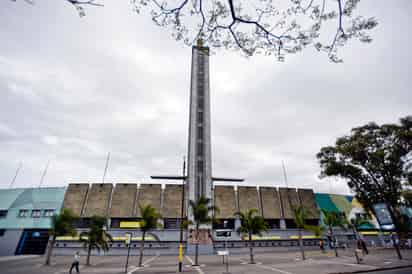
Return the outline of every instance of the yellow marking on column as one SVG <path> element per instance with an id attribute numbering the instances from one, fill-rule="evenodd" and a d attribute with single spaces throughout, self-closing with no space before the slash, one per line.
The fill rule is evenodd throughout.
<path id="1" fill-rule="evenodd" d="M 179 262 L 183 262 L 183 246 L 181 242 L 179 245 Z"/>

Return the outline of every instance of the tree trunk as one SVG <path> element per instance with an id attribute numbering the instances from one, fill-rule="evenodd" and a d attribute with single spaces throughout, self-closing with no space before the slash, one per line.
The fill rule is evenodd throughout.
<path id="1" fill-rule="evenodd" d="M 307 259 L 305 258 L 305 254 L 303 244 L 302 232 L 301 228 L 298 229 L 299 241 L 299 245 L 301 253 L 302 259 L 303 260 Z"/>
<path id="2" fill-rule="evenodd" d="M 337 242 L 334 235 L 333 230 L 333 229 L 330 225 L 329 229 L 332 241 L 333 241 L 334 250 L 335 252 L 335 256 L 338 257 Z"/>
<path id="3" fill-rule="evenodd" d="M 86 265 L 88 265 L 89 267 L 90 263 L 91 249 L 91 245 L 89 242 L 87 256 Z"/>
<path id="4" fill-rule="evenodd" d="M 401 231 L 400 226 L 398 221 L 399 221 L 401 217 L 399 213 L 399 211 L 395 210 L 395 209 L 388 205 L 388 208 L 390 212 L 391 216 L 393 220 L 393 225 L 394 223 L 396 233 L 398 238 L 398 242 L 400 243 L 402 239 L 401 238 Z M 399 260 L 403 259 L 402 258 L 398 243 L 397 243 L 394 235 L 392 233 L 391 237 L 393 242 L 393 245 L 397 254 Z"/>
<path id="5" fill-rule="evenodd" d="M 195 251 L 195 264 L 193 265 L 197 266 L 199 265 L 198 262 L 199 242 L 199 226 L 200 225 L 196 224 L 196 234 Z"/>
<path id="6" fill-rule="evenodd" d="M 140 250 L 139 262 L 138 266 L 140 267 L 144 266 L 142 265 L 143 255 L 144 248 L 145 236 L 146 232 L 144 231 L 143 230 L 142 235 Z"/>
<path id="7" fill-rule="evenodd" d="M 50 261 L 51 257 L 55 242 L 56 238 L 56 237 L 57 236 L 53 235 L 51 240 L 49 240 L 48 245 L 47 253 L 46 258 L 45 265 L 50 265 Z"/>
<path id="8" fill-rule="evenodd" d="M 249 243 L 250 259 L 250 264 L 254 264 L 255 263 L 254 260 L 253 248 L 252 243 L 252 235 L 253 234 L 249 233 L 249 238 L 248 236 Z"/>

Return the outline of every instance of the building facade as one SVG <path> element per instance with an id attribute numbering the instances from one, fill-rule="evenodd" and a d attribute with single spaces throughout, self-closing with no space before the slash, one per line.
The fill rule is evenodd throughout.
<path id="1" fill-rule="evenodd" d="M 51 226 L 51 220 L 52 216 L 59 213 L 62 206 L 65 191 L 65 187 L 52 187 L 48 188 L 34 188 L 4 189 L 0 190 L 0 256 L 10 255 L 31 254 L 43 254 L 45 250 L 48 238 L 48 231 Z"/>

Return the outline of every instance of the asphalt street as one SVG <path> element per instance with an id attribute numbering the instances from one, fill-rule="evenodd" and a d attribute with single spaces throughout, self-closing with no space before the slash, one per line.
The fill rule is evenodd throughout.
<path id="1" fill-rule="evenodd" d="M 399 261 L 392 250 L 375 250 L 363 260 L 362 264 L 357 264 L 350 250 L 340 252 L 340 256 L 337 259 L 331 251 L 325 254 L 318 251 L 306 251 L 307 260 L 301 261 L 299 252 L 272 252 L 268 250 L 258 250 L 255 259 L 257 264 L 249 264 L 249 257 L 246 249 L 244 253 L 229 256 L 228 272 L 239 274 L 261 273 L 288 274 L 318 274 L 337 273 L 357 271 L 372 271 L 378 268 L 412 265 L 412 251 L 403 251 L 405 260 Z M 52 266 L 44 266 L 44 257 L 10 258 L 0 258 L 0 274 L 58 274 L 69 273 L 72 256 L 54 256 L 52 260 Z M 155 273 L 160 274 L 177 272 L 177 257 L 158 254 L 144 257 L 144 267 L 137 268 L 138 256 L 131 256 L 127 274 L 140 273 Z M 93 256 L 91 260 L 92 266 L 84 266 L 86 258 L 81 256 L 80 273 L 89 273 L 116 274 L 125 273 L 126 258 L 122 256 Z M 184 256 L 183 272 L 197 274 L 220 274 L 227 271 L 226 266 L 223 262 L 222 258 L 216 255 L 200 255 L 199 260 L 200 266 L 193 266 L 194 256 Z M 408 269 L 391 270 L 369 273 L 412 273 L 412 267 Z"/>

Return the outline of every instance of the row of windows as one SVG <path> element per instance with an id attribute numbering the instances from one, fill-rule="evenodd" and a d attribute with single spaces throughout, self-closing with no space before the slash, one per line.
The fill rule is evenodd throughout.
<path id="1" fill-rule="evenodd" d="M 55 215 L 55 210 L 53 209 L 44 209 L 46 210 L 35 209 L 31 210 L 31 214 L 29 209 L 20 209 L 17 216 L 23 218 L 31 216 L 33 218 L 47 217 L 51 217 Z"/>

